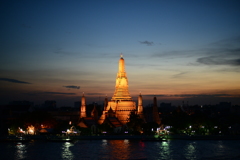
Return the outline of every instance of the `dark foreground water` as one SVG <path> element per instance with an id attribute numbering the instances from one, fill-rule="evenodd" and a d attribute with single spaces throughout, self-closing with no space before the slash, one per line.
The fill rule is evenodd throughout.
<path id="1" fill-rule="evenodd" d="M 166 159 L 171 159 L 175 160 L 184 159 L 190 160 L 199 159 L 240 159 L 240 140 L 231 140 L 219 141 L 215 140 L 205 141 L 174 140 L 163 142 L 146 142 L 126 140 L 81 140 L 74 143 L 64 142 L 44 142 L 38 141 L 26 143 L 0 143 L 0 160 L 9 159 L 18 159 L 41 160 L 52 160 L 59 159 L 57 160 L 66 159 L 70 160 L 75 159 L 84 159 L 88 160 L 109 159 L 115 160 L 116 159 L 145 159 L 149 160 Z"/>

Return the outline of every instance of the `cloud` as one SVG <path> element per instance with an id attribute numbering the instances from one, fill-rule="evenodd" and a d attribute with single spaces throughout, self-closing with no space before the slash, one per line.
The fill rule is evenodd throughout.
<path id="1" fill-rule="evenodd" d="M 200 50 L 171 50 L 173 51 L 164 52 L 156 53 L 152 54 L 152 57 L 162 58 L 166 59 L 166 58 L 170 59 L 181 58 L 188 58 L 193 57 L 199 54 Z"/>
<path id="2" fill-rule="evenodd" d="M 72 93 L 60 92 L 48 92 L 36 91 L 34 92 L 35 91 L 32 92 L 22 93 L 29 96 L 39 96 L 48 95 L 46 96 L 53 95 L 76 95 L 76 93 Z"/>
<path id="3" fill-rule="evenodd" d="M 62 56 L 65 55 L 70 56 L 68 55 L 74 56 L 72 55 L 77 55 L 77 53 L 72 51 L 66 51 L 62 48 L 57 48 L 54 52 L 55 54 L 62 55 Z"/>
<path id="4" fill-rule="evenodd" d="M 15 79 L 4 78 L 0 78 L 1 81 L 5 81 L 15 83 L 29 84 L 31 84 L 31 83 L 17 80 Z"/>
<path id="5" fill-rule="evenodd" d="M 184 94 L 168 95 L 161 94 L 157 95 L 152 94 L 150 95 L 144 95 L 142 96 L 155 97 L 153 96 L 160 97 L 172 97 L 181 98 L 185 98 L 190 97 L 188 98 L 193 97 L 240 97 L 240 95 L 224 94 Z"/>
<path id="6" fill-rule="evenodd" d="M 172 78 L 179 78 L 188 73 L 189 72 L 180 72 L 180 73 L 173 75 Z"/>
<path id="7" fill-rule="evenodd" d="M 71 85 L 69 86 L 64 86 L 62 87 L 73 89 L 80 89 L 80 86 L 77 86 Z"/>
<path id="8" fill-rule="evenodd" d="M 138 41 L 142 44 L 147 44 L 145 45 L 150 46 L 154 45 L 154 42 L 152 42 L 145 40 L 147 41 Z"/>
<path id="9" fill-rule="evenodd" d="M 227 68 L 226 67 L 218 69 L 215 71 L 220 72 L 240 72 L 240 67 L 231 68 Z"/>
<path id="10" fill-rule="evenodd" d="M 214 57 L 214 61 L 213 64 L 217 64 L 236 65 L 234 66 L 239 65 L 240 53 L 240 36 L 237 37 L 233 37 L 226 39 L 220 40 L 203 46 L 199 46 L 198 48 L 182 50 L 172 50 L 163 52 L 153 53 L 152 56 L 153 58 L 157 57 L 158 58 L 167 58 L 171 59 L 182 58 L 188 59 L 186 58 L 194 58 L 196 62 L 189 62 L 189 64 L 196 65 L 200 63 L 196 63 L 197 60 L 202 61 L 201 58 L 205 58 L 204 60 L 208 59 L 204 57 L 208 57 L 212 59 L 212 61 Z"/>
<path id="11" fill-rule="evenodd" d="M 71 93 L 57 92 L 43 92 L 43 94 L 47 94 L 58 95 L 76 95 L 76 93 Z"/>
<path id="12" fill-rule="evenodd" d="M 239 66 L 240 64 L 240 58 L 234 59 L 226 59 L 227 57 L 226 58 L 214 56 L 209 56 L 207 57 L 198 58 L 197 61 L 199 63 L 200 63 L 208 65 L 224 65 Z"/>
<path id="13" fill-rule="evenodd" d="M 229 48 L 235 48 L 239 47 L 240 41 L 240 36 L 237 36 L 233 37 L 225 39 L 220 40 L 209 44 L 210 47 L 214 47 Z"/>
<path id="14" fill-rule="evenodd" d="M 160 94 L 155 95 L 157 94 L 149 94 L 147 95 L 143 95 L 141 96 L 154 97 L 156 96 L 157 97 L 168 97 L 168 95 Z"/>
<path id="15" fill-rule="evenodd" d="M 95 96 L 103 95 L 107 95 L 103 93 L 86 93 L 86 95 L 97 95 Z"/>

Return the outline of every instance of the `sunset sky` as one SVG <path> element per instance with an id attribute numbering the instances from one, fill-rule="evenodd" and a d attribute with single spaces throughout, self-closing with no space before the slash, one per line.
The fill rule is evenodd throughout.
<path id="1" fill-rule="evenodd" d="M 1 0 L 0 5 L 1 14 L 0 37 L 0 104 L 6 104 L 10 101 L 17 100 L 25 100 L 32 101 L 36 104 L 42 104 L 46 100 L 56 100 L 58 107 L 65 105 L 72 107 L 75 101 L 79 101 L 84 91 L 87 103 L 98 102 L 103 102 L 105 96 L 112 97 L 115 89 L 115 81 L 118 69 L 118 61 L 122 52 L 125 61 L 128 79 L 130 95 L 136 100 L 139 93 L 143 95 L 144 105 L 151 103 L 155 94 L 159 103 L 164 102 L 180 105 L 183 100 L 193 104 L 216 104 L 223 101 L 229 101 L 233 104 L 240 104 L 240 0 L 206 0 L 198 1 L 158 0 L 154 1 L 140 0 L 125 0 L 67 1 L 49 1 Z"/>

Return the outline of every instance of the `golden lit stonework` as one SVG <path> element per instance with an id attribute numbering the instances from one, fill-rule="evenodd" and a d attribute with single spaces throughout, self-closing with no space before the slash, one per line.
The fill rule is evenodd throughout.
<path id="1" fill-rule="evenodd" d="M 87 116 L 86 113 L 86 106 L 84 93 L 83 93 L 81 101 L 80 114 L 80 118 L 83 118 Z"/>
<path id="2" fill-rule="evenodd" d="M 131 99 L 128 89 L 128 82 L 127 75 L 125 71 L 125 66 L 123 57 L 121 54 L 121 57 L 119 61 L 119 65 L 116 81 L 115 91 L 113 97 L 112 96 L 112 101 L 121 100 L 128 100 L 132 101 L 132 97 Z"/>
<path id="3" fill-rule="evenodd" d="M 119 61 L 118 73 L 117 73 L 115 90 L 114 94 L 111 100 L 111 101 L 108 102 L 106 108 L 105 107 L 102 115 L 99 120 L 99 123 L 102 124 L 106 117 L 110 115 L 108 113 L 110 109 L 111 110 L 115 113 L 114 114 L 122 124 L 126 124 L 129 116 L 132 111 L 136 112 L 137 111 L 135 102 L 132 99 L 129 93 L 128 88 L 128 82 L 127 75 L 125 71 L 125 65 L 124 60 L 122 54 L 121 57 Z"/>

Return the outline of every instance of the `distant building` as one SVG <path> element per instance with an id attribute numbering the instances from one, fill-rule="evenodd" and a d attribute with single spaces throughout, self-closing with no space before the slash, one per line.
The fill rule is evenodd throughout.
<path id="1" fill-rule="evenodd" d="M 81 101 L 78 101 L 74 102 L 74 108 L 78 108 L 81 107 Z"/>
<path id="2" fill-rule="evenodd" d="M 161 104 L 160 102 L 160 106 L 159 111 L 162 113 L 168 113 L 173 112 L 176 108 L 174 105 L 173 107 L 171 103 L 166 103 L 162 102 Z"/>
<path id="3" fill-rule="evenodd" d="M 7 129 L 11 123 L 13 121 L 20 117 L 22 115 L 30 111 L 34 104 L 33 102 L 25 101 L 13 101 L 8 103 L 10 104 L 8 105 L 6 105 L 0 106 L 0 135 L 3 134 L 8 134 Z"/>
<path id="4" fill-rule="evenodd" d="M 29 101 L 11 101 L 13 102 L 9 102 L 9 106 L 8 104 L 6 109 L 10 111 L 10 115 L 14 117 L 17 117 L 24 113 L 29 112 L 34 105 L 34 103 Z"/>
<path id="5" fill-rule="evenodd" d="M 44 104 L 44 107 L 47 108 L 56 108 L 56 101 L 54 100 L 46 100 Z"/>
<path id="6" fill-rule="evenodd" d="M 27 101 L 12 101 L 8 103 L 10 104 L 8 105 L 15 106 L 28 106 L 32 107 L 34 104 L 33 102 Z"/>
<path id="7" fill-rule="evenodd" d="M 172 107 L 171 103 L 166 103 L 162 102 L 161 104 L 160 102 L 160 108 L 171 108 Z"/>

